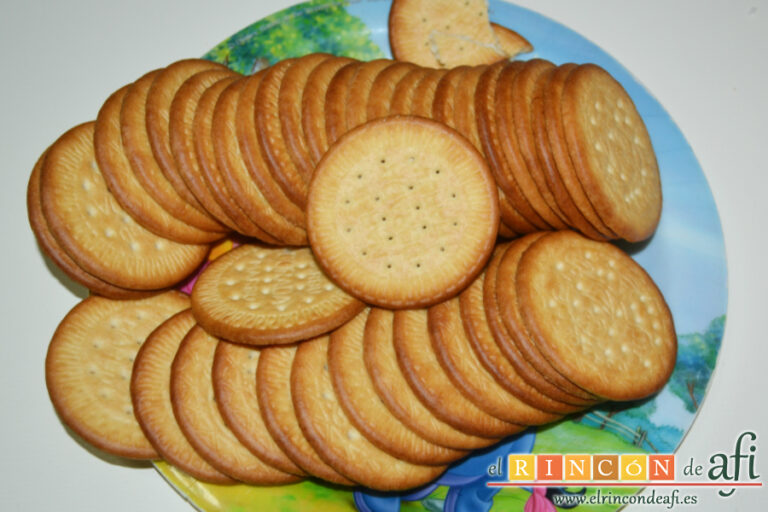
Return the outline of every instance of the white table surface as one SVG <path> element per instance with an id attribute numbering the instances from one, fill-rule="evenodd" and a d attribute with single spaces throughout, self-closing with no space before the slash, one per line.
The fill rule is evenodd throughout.
<path id="1" fill-rule="evenodd" d="M 134 511 L 139 510 L 188 511 L 192 509 L 151 469 L 137 469 L 107 463 L 82 448 L 65 432 L 52 409 L 45 390 L 43 364 L 47 343 L 58 322 L 85 292 L 81 289 L 63 287 L 41 256 L 26 221 L 25 192 L 29 171 L 42 150 L 68 128 L 93 117 L 108 94 L 146 71 L 184 57 L 197 56 L 251 22 L 291 4 L 290 0 L 204 2 L 200 0 L 140 1 L 88 0 L 55 2 L 4 0 L 0 9 L 0 161 L 3 255 L 0 286 L 0 318 L 3 332 L 0 355 L 0 510 Z M 768 433 L 765 318 L 768 271 L 765 221 L 768 217 L 768 98 L 766 86 L 768 79 L 768 1 L 675 0 L 611 1 L 522 0 L 517 3 L 540 12 L 583 34 L 616 58 L 638 78 L 671 114 L 694 150 L 712 188 L 724 229 L 728 262 L 729 304 L 726 331 L 715 374 L 699 415 L 678 452 L 678 460 L 705 460 L 714 452 L 730 452 L 739 432 L 756 430 L 760 444 Z M 713 489 L 698 490 L 699 510 L 759 510 L 756 505 L 768 503 L 766 490 L 741 489 L 728 501 L 717 497 Z M 767 481 L 768 444 L 757 451 L 757 470 Z M 636 505 L 629 510 L 658 509 Z"/>

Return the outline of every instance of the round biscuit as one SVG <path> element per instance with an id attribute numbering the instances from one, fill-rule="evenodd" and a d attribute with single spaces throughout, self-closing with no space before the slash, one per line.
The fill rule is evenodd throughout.
<path id="1" fill-rule="evenodd" d="M 496 107 L 496 93 L 500 74 L 509 66 L 519 67 L 521 63 L 511 63 L 504 62 L 487 67 L 477 80 L 477 85 L 475 89 L 474 106 L 479 143 L 499 186 L 515 209 L 536 230 L 545 230 L 550 229 L 550 225 L 543 220 L 531 205 L 518 182 L 522 161 L 510 162 L 502 151 L 499 130 L 495 119 Z"/>
<path id="2" fill-rule="evenodd" d="M 92 293 L 114 299 L 129 299 L 143 297 L 156 292 L 135 290 L 115 286 L 85 271 L 60 245 L 50 231 L 42 211 L 42 206 L 40 200 L 40 176 L 43 162 L 48 152 L 46 152 L 40 156 L 33 169 L 28 183 L 27 194 L 27 209 L 29 222 L 39 246 L 44 254 L 54 262 L 69 278 L 87 288 Z"/>
<path id="3" fill-rule="evenodd" d="M 454 100 L 458 84 L 461 79 L 462 75 L 472 68 L 468 66 L 458 66 L 447 71 L 436 84 L 432 106 L 429 117 L 444 124 L 456 129 L 454 111 Z"/>
<path id="4" fill-rule="evenodd" d="M 601 240 L 605 239 L 605 235 L 595 228 L 581 211 L 566 187 L 564 183 L 551 149 L 546 126 L 547 114 L 545 107 L 545 94 L 549 84 L 555 74 L 561 68 L 553 68 L 542 73 L 537 79 L 529 106 L 533 140 L 548 188 L 552 193 L 560 209 L 568 218 L 568 226 L 581 232 L 594 239 Z"/>
<path id="5" fill-rule="evenodd" d="M 433 107 L 437 88 L 440 82 L 448 71 L 444 69 L 432 69 L 429 73 L 417 86 L 412 96 L 411 107 L 410 114 L 428 118 L 432 117 Z"/>
<path id="6" fill-rule="evenodd" d="M 421 83 L 428 75 L 434 71 L 432 69 L 415 66 L 397 82 L 393 91 L 389 107 L 389 111 L 390 115 L 406 115 L 411 114 L 411 111 L 415 92 Z"/>
<path id="7" fill-rule="evenodd" d="M 170 386 L 172 362 L 183 339 L 195 323 L 191 311 L 187 309 L 175 315 L 164 322 L 153 331 L 142 345 L 136 357 L 131 375 L 130 392 L 135 415 L 145 435 L 162 459 L 195 478 L 205 482 L 220 484 L 233 484 L 234 480 L 215 469 L 198 454 L 184 435 L 175 419 L 172 406 Z"/>
<path id="8" fill-rule="evenodd" d="M 190 239 L 199 244 L 222 238 L 224 234 L 215 232 L 218 228 L 208 217 L 193 207 L 178 194 L 164 174 L 153 153 L 147 128 L 147 97 L 153 83 L 165 73 L 166 68 L 146 74 L 130 85 L 123 98 L 120 113 L 120 131 L 125 154 L 136 178 L 147 193 L 166 211 L 176 219 L 202 232 L 198 240 Z"/>
<path id="9" fill-rule="evenodd" d="M 493 438 L 502 438 L 519 432 L 525 428 L 521 425 L 501 420 L 483 411 L 473 402 L 466 398 L 452 382 L 441 366 L 432 346 L 431 337 L 428 324 L 428 311 L 423 309 L 395 311 L 393 329 L 395 350 L 402 373 L 418 397 L 438 418 L 463 432 L 480 437 Z"/>
<path id="10" fill-rule="evenodd" d="M 236 224 L 238 232 L 247 236 L 256 238 L 268 243 L 277 244 L 278 240 L 264 230 L 252 220 L 235 200 L 225 182 L 217 163 L 214 146 L 212 125 L 217 103 L 224 91 L 230 87 L 241 87 L 247 78 L 239 76 L 217 82 L 207 89 L 199 99 L 192 126 L 193 138 L 195 150 L 203 183 L 215 201 Z"/>
<path id="11" fill-rule="evenodd" d="M 59 324 L 48 348 L 45 364 L 46 385 L 53 405 L 63 423 L 91 445 L 113 455 L 138 459 L 154 459 L 159 456 L 142 431 L 135 417 L 130 392 L 130 381 L 133 362 L 146 337 L 165 320 L 189 306 L 188 298 L 179 292 L 174 291 L 139 300 L 113 300 L 96 296 L 88 297 L 72 309 Z"/>
<path id="12" fill-rule="evenodd" d="M 590 198 L 586 193 L 577 175 L 566 145 L 562 116 L 561 101 L 563 87 L 564 83 L 571 72 L 579 67 L 574 64 L 565 64 L 558 67 L 552 75 L 543 92 L 544 123 L 550 152 L 554 161 L 560 180 L 575 204 L 584 217 L 607 239 L 614 239 L 618 236 L 606 225 L 600 216 L 595 210 Z"/>
<path id="13" fill-rule="evenodd" d="M 523 254 L 531 245 L 545 236 L 538 233 L 514 241 L 504 252 L 495 268 L 496 282 L 496 303 L 499 317 L 503 326 L 503 338 L 502 348 L 509 357 L 514 353 L 520 352 L 527 361 L 547 380 L 564 391 L 574 396 L 594 401 L 595 397 L 569 380 L 551 366 L 535 344 L 526 328 L 519 310 L 519 305 L 516 289 L 516 275 L 520 259 Z M 515 348 L 509 347 L 511 342 Z"/>
<path id="14" fill-rule="evenodd" d="M 282 135 L 278 101 L 282 82 L 288 70 L 301 60 L 297 59 L 285 59 L 265 70 L 255 98 L 257 107 L 254 113 L 261 148 L 269 169 L 275 179 L 289 198 L 301 208 L 305 207 L 308 181 L 301 174 L 289 155 Z"/>
<path id="15" fill-rule="evenodd" d="M 415 433 L 396 418 L 378 397 L 372 381 L 365 368 L 363 342 L 369 311 L 365 310 L 346 324 L 333 332 L 330 336 L 328 351 L 328 365 L 336 396 L 349 419 L 360 432 L 372 443 L 382 450 L 396 457 L 416 464 L 435 465 L 447 464 L 466 455 L 465 451 L 450 449 L 430 442 Z"/>
<path id="16" fill-rule="evenodd" d="M 102 106 L 97 116 L 93 140 L 96 160 L 110 191 L 122 208 L 141 225 L 159 236 L 182 243 L 199 243 L 200 238 L 211 239 L 215 238 L 211 233 L 198 230 L 168 213 L 143 187 L 135 175 L 123 145 L 120 127 L 120 114 L 123 100 L 131 85 L 127 85 L 113 93 Z"/>
<path id="17" fill-rule="evenodd" d="M 659 222 L 662 204 L 662 195 L 658 165 L 647 129 L 631 98 L 620 84 L 604 70 L 594 65 L 584 65 L 574 70 L 565 83 L 562 95 L 562 112 L 568 149 L 579 179 L 598 213 L 608 226 L 622 238 L 635 243 L 651 236 Z"/>
<path id="18" fill-rule="evenodd" d="M 409 489 L 429 483 L 445 471 L 445 466 L 417 465 L 397 458 L 379 449 L 362 435 L 349 420 L 341 406 L 334 391 L 327 360 L 328 335 L 299 344 L 291 370 L 291 393 L 296 414 L 302 431 L 320 456 L 340 473 L 370 489 L 385 491 Z"/>
<path id="19" fill-rule="evenodd" d="M 330 84 L 341 69 L 354 62 L 351 58 L 336 57 L 325 61 L 315 68 L 308 78 L 301 102 L 301 120 L 303 132 L 307 142 L 311 162 L 313 166 L 320 160 L 327 149 L 328 145 L 325 108 L 328 89 Z"/>
<path id="20" fill-rule="evenodd" d="M 256 384 L 259 406 L 266 426 L 275 441 L 294 462 L 308 474 L 338 485 L 351 486 L 356 485 L 323 461 L 303 434 L 294 409 L 290 382 L 292 366 L 298 345 L 270 346 L 262 350 L 257 370 Z"/>
<path id="21" fill-rule="evenodd" d="M 243 445 L 265 462 L 279 470 L 299 476 L 306 476 L 305 472 L 295 465 L 276 443 L 269 432 L 264 422 L 258 402 L 258 396 L 256 386 L 256 373 L 261 353 L 260 349 L 221 341 L 216 348 L 213 365 L 212 374 L 214 393 L 219 411 L 228 427 Z"/>
<path id="22" fill-rule="evenodd" d="M 366 105 L 366 118 L 368 121 L 382 117 L 385 117 L 392 114 L 392 101 L 396 87 L 403 77 L 412 71 L 420 68 L 410 63 L 395 62 L 388 66 L 382 69 L 375 78 L 369 90 Z"/>
<path id="23" fill-rule="evenodd" d="M 251 178 L 269 204 L 276 212 L 290 223 L 302 229 L 306 227 L 305 211 L 290 199 L 273 175 L 268 164 L 259 140 L 259 134 L 254 113 L 257 109 L 257 96 L 264 74 L 257 73 L 247 78 L 238 98 L 235 119 L 235 128 L 240 147 L 240 151 Z"/>
<path id="24" fill-rule="evenodd" d="M 363 344 L 363 356 L 367 372 L 379 398 L 396 418 L 426 440 L 439 445 L 458 450 L 469 450 L 485 448 L 497 440 L 465 434 L 437 418 L 418 398 L 401 372 L 394 347 L 393 338 L 394 313 L 388 310 L 372 308 L 366 323 Z"/>
<path id="25" fill-rule="evenodd" d="M 244 446 L 226 425 L 217 407 L 212 380 L 212 367 L 215 353 L 219 340 L 211 336 L 198 326 L 194 326 L 183 339 L 173 360 L 171 371 L 170 391 L 174 415 L 182 431 L 196 451 L 212 466 L 223 473 L 245 483 L 261 485 L 268 485 L 292 483 L 300 479 L 296 476 L 279 470 L 267 464 Z"/>
<path id="26" fill-rule="evenodd" d="M 322 150 L 320 157 L 327 151 L 328 147 L 332 144 L 347 131 L 346 121 L 347 117 L 346 112 L 348 108 L 348 100 L 350 93 L 352 82 L 364 63 L 359 61 L 352 61 L 338 69 L 328 84 L 325 96 L 324 116 L 325 138 L 326 143 Z"/>
<path id="27" fill-rule="evenodd" d="M 236 129 L 236 114 L 239 99 L 247 81 L 240 81 L 231 83 L 221 94 L 214 109 L 211 130 L 214 153 L 222 181 L 230 196 L 251 221 L 283 245 L 307 245 L 306 233 L 304 229 L 291 223 L 274 209 L 253 179 L 247 168 L 241 151 Z"/>
<path id="28" fill-rule="evenodd" d="M 191 204 L 197 203 L 201 208 L 229 230 L 237 230 L 237 225 L 226 213 L 218 203 L 205 183 L 197 156 L 194 141 L 193 127 L 194 119 L 198 104 L 202 96 L 208 89 L 221 80 L 234 80 L 234 74 L 224 71 L 209 71 L 199 73 L 188 79 L 181 87 L 175 96 L 171 106 L 169 124 L 170 140 L 171 148 L 179 175 L 188 192 L 180 194 L 189 200 Z"/>
<path id="29" fill-rule="evenodd" d="M 293 249 L 268 248 L 252 245 L 242 245 L 218 258 L 200 274 L 192 292 L 192 307 L 198 322 L 209 332 L 224 339 L 246 344 L 261 345 L 299 341 L 329 332 L 353 317 L 364 307 L 362 303 L 333 284 L 318 267 L 309 248 Z"/>
<path id="30" fill-rule="evenodd" d="M 499 75 L 492 109 L 489 113 L 489 122 L 494 126 L 497 132 L 496 139 L 500 153 L 498 158 L 504 158 L 513 171 L 515 179 L 522 193 L 539 216 L 551 227 L 557 229 L 564 229 L 566 226 L 556 212 L 551 208 L 538 188 L 526 161 L 516 134 L 516 124 L 521 122 L 515 119 L 513 109 L 514 90 L 515 79 L 526 67 L 526 63 L 518 61 L 504 68 Z"/>
<path id="31" fill-rule="evenodd" d="M 487 371 L 491 373 L 499 384 L 508 391 L 533 407 L 556 414 L 566 414 L 578 411 L 582 408 L 552 399 L 530 383 L 516 368 L 501 351 L 491 331 L 485 309 L 483 293 L 483 283 L 486 278 L 485 272 L 460 295 L 460 306 L 462 319 L 467 337 L 476 355 Z"/>
<path id="32" fill-rule="evenodd" d="M 516 281 L 518 301 L 524 322 L 533 339 L 552 366 L 574 383 L 600 397 L 610 400 L 633 400 L 643 398 L 657 392 L 668 380 L 676 362 L 677 342 L 672 316 L 661 292 L 644 269 L 622 251 L 611 244 L 591 241 L 573 232 L 561 231 L 541 238 L 524 253 L 519 264 Z"/>
<path id="33" fill-rule="evenodd" d="M 278 99 L 278 110 L 282 136 L 287 148 L 288 153 L 304 181 L 309 182 L 314 169 L 302 125 L 302 109 L 303 95 L 308 83 L 309 76 L 324 62 L 335 57 L 325 53 L 313 53 L 302 57 L 287 71 L 281 83 Z"/>
<path id="34" fill-rule="evenodd" d="M 346 100 L 346 107 L 344 111 L 344 130 L 340 133 L 343 134 L 364 123 L 368 120 L 367 113 L 367 107 L 375 81 L 381 72 L 396 64 L 400 64 L 388 59 L 377 59 L 369 62 L 362 62 L 349 85 L 349 89 Z M 373 97 L 371 101 L 376 101 L 378 98 Z"/>
<path id="35" fill-rule="evenodd" d="M 179 174 L 170 145 L 170 110 L 175 96 L 185 81 L 200 72 L 213 71 L 219 74 L 234 74 L 221 64 L 202 59 L 184 59 L 173 63 L 162 70 L 153 81 L 146 95 L 145 106 L 145 127 L 154 162 L 173 189 L 175 194 L 168 191 L 165 194 L 186 221 L 202 229 L 212 231 L 227 231 L 204 210 L 196 200 L 190 201 L 186 198 L 191 195 Z M 190 210 L 185 206 L 176 204 L 179 199 L 194 209 Z"/>
<path id="36" fill-rule="evenodd" d="M 187 278 L 204 261 L 210 246 L 182 244 L 160 237 L 144 228 L 122 209 L 108 189 L 94 151 L 94 122 L 89 122 L 73 128 L 61 136 L 49 149 L 40 176 L 41 203 L 44 215 L 52 234 L 69 255 L 85 270 L 103 280 L 120 287 L 143 290 L 155 290 L 172 286 Z"/>
<path id="37" fill-rule="evenodd" d="M 511 79 L 509 96 L 511 115 L 515 122 L 509 124 L 515 129 L 512 134 L 517 142 L 529 174 L 543 200 L 556 216 L 567 225 L 571 222 L 558 205 L 547 183 L 544 169 L 537 153 L 534 137 L 531 115 L 531 104 L 536 85 L 541 75 L 554 68 L 554 63 L 541 59 L 533 59 L 525 62 L 519 72 Z"/>
<path id="38" fill-rule="evenodd" d="M 581 407 L 592 405 L 597 401 L 592 398 L 585 398 L 590 395 L 582 390 L 579 394 L 585 396 L 578 396 L 566 391 L 540 373 L 534 364 L 526 358 L 508 332 L 500 313 L 498 304 L 496 287 L 498 268 L 504 253 L 517 243 L 519 248 L 521 243 L 516 240 L 511 242 L 505 246 L 498 248 L 486 270 L 486 276 L 483 283 L 483 302 L 489 327 L 498 346 L 522 377 L 542 393 L 557 401 L 564 402 L 569 405 Z M 522 244 L 527 244 L 547 233 L 535 233 L 529 235 Z"/>
<path id="39" fill-rule="evenodd" d="M 430 305 L 455 295 L 479 273 L 489 256 L 496 238 L 499 220 L 496 186 L 482 156 L 458 133 L 436 122 L 416 117 L 393 116 L 370 122 L 350 132 L 334 145 L 318 166 L 310 188 L 307 214 L 310 243 L 319 263 L 333 280 L 352 294 L 371 304 L 395 308 L 403 308 Z"/>
<path id="40" fill-rule="evenodd" d="M 228 226 L 222 223 L 202 205 L 186 183 L 183 174 L 186 170 L 187 161 L 179 162 L 178 151 L 173 145 L 178 144 L 174 139 L 184 140 L 188 135 L 197 102 L 204 89 L 219 79 L 234 75 L 227 67 L 222 69 L 214 68 L 199 72 L 187 78 L 183 83 L 179 84 L 171 100 L 166 114 L 167 119 L 160 129 L 167 131 L 167 150 L 170 156 L 170 161 L 162 165 L 166 176 L 181 197 L 195 208 L 209 217 L 217 226 L 215 230 L 229 231 Z M 183 131 L 183 136 L 173 133 L 178 130 Z M 182 153 L 182 160 L 188 154 Z"/>
<path id="41" fill-rule="evenodd" d="M 472 402 L 485 412 L 502 420 L 523 425 L 529 425 L 549 423 L 557 420 L 561 416 L 552 414 L 530 406 L 502 387 L 482 365 L 473 350 L 465 332 L 461 316 L 459 298 L 454 298 L 429 309 L 428 322 L 433 349 L 443 369 L 456 387 Z"/>
<path id="42" fill-rule="evenodd" d="M 477 90 L 481 76 L 491 67 L 495 69 L 508 63 L 503 61 L 493 66 L 488 66 L 480 65 L 469 68 L 460 78 L 457 84 L 454 99 L 453 117 L 456 129 L 466 137 L 479 151 L 483 152 L 483 146 L 480 137 L 478 122 L 478 112 L 475 98 L 477 94 Z"/>

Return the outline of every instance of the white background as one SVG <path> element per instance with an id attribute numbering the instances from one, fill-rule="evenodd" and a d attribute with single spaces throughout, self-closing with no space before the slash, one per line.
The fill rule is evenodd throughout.
<path id="1" fill-rule="evenodd" d="M 0 317 L 0 508 L 4 510 L 130 511 L 135 510 L 189 511 L 190 507 L 151 469 L 135 469 L 107 463 L 80 447 L 62 428 L 48 400 L 44 384 L 43 363 L 47 344 L 58 322 L 77 301 L 83 289 L 62 286 L 39 253 L 26 220 L 25 191 L 29 172 L 39 154 L 66 129 L 94 117 L 108 94 L 147 71 L 186 57 L 198 56 L 249 23 L 290 4 L 290 0 L 154 1 L 99 0 L 56 2 L 5 0 L 0 5 L 0 176 L 2 248 Z M 713 379 L 699 416 L 679 450 L 678 462 L 693 457 L 702 463 L 715 451 L 730 452 L 737 434 L 749 428 L 759 435 L 758 470 L 768 482 L 768 422 L 766 410 L 766 291 L 768 284 L 765 223 L 768 188 L 768 87 L 768 1 L 651 0 L 618 2 L 607 0 L 521 0 L 517 3 L 545 14 L 594 41 L 630 70 L 667 109 L 690 143 L 709 181 L 722 219 L 728 260 L 729 304 L 725 337 Z M 698 491 L 701 510 L 757 510 L 768 501 L 766 490 L 741 489 L 728 501 L 717 497 L 711 488 Z M 633 510 L 648 510 L 652 507 L 629 507 Z"/>

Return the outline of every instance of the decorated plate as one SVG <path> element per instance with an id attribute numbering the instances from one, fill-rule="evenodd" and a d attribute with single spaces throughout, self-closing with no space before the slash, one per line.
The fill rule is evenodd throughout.
<path id="1" fill-rule="evenodd" d="M 159 471 L 182 496 L 200 510 L 238 512 L 279 510 L 284 512 L 317 509 L 329 512 L 353 510 L 384 512 L 399 510 L 427 510 L 431 511 L 522 510 L 531 495 L 531 488 L 509 488 L 487 487 L 489 466 L 508 453 L 673 453 L 692 424 L 706 392 L 719 350 L 725 319 L 727 291 L 723 236 L 714 201 L 703 173 L 683 135 L 659 103 L 618 62 L 579 34 L 538 14 L 498 0 L 490 0 L 490 20 L 522 33 L 536 49 L 522 58 L 545 58 L 557 64 L 593 62 L 605 68 L 626 88 L 647 125 L 658 158 L 665 204 L 658 231 L 649 242 L 623 246 L 652 276 L 665 295 L 674 316 L 679 343 L 677 365 L 666 387 L 654 397 L 637 403 L 608 404 L 556 424 L 527 431 L 455 465 L 434 484 L 410 493 L 388 494 L 343 490 L 310 481 L 279 487 L 219 486 L 201 483 L 162 462 L 156 464 Z M 205 57 L 221 62 L 242 73 L 250 73 L 281 60 L 314 52 L 324 52 L 367 60 L 391 56 L 388 43 L 387 22 L 391 2 L 378 0 L 338 2 L 315 0 L 286 9 L 246 27 L 211 50 Z M 616 510 L 617 505 L 579 506 L 581 510 Z M 638 488 L 613 489 L 614 494 L 634 494 Z M 550 493 L 578 492 L 574 489 L 550 489 Z"/>

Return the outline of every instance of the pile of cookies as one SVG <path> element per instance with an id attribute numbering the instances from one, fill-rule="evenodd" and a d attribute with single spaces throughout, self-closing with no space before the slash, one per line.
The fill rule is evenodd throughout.
<path id="1" fill-rule="evenodd" d="M 599 66 L 498 60 L 531 46 L 490 23 L 482 10 L 456 34 L 444 17 L 441 26 L 427 26 L 418 0 L 397 0 L 390 18 L 393 51 L 401 60 L 362 62 L 321 53 L 287 60 L 244 77 L 206 60 L 190 59 L 150 72 L 109 96 L 94 121 L 72 128 L 44 152 L 31 174 L 28 191 L 29 219 L 42 250 L 72 278 L 94 292 L 63 319 L 52 339 L 46 361 L 46 381 L 56 412 L 71 430 L 102 451 L 133 459 L 163 459 L 204 482 L 275 485 L 314 477 L 334 484 L 384 490 L 405 490 L 433 481 L 453 462 L 533 425 L 546 424 L 606 400 L 635 400 L 660 390 L 676 362 L 676 338 L 671 314 L 656 285 L 633 260 L 606 240 L 642 241 L 652 235 L 659 221 L 662 200 L 657 162 L 644 123 L 621 85 Z M 235 249 L 205 263 L 212 244 L 239 233 Z M 453 12 L 457 21 L 481 4 L 470 0 Z M 195 276 L 191 296 L 170 289 Z"/>
<path id="2" fill-rule="evenodd" d="M 391 310 L 368 307 L 333 287 L 305 249 L 268 249 L 245 244 L 220 257 L 204 272 L 190 299 L 175 291 L 127 302 L 92 296 L 74 308 L 62 322 L 52 340 L 46 362 L 46 379 L 54 406 L 64 422 L 87 441 L 107 452 L 133 458 L 162 458 L 200 480 L 217 483 L 281 484 L 312 476 L 335 484 L 386 490 L 410 489 L 436 479 L 450 463 L 533 425 L 549 423 L 605 400 L 636 400 L 658 391 L 668 378 L 675 363 L 676 339 L 671 315 L 656 285 L 628 255 L 610 244 L 590 240 L 571 231 L 532 234 L 497 247 L 487 268 L 458 296 L 422 309 Z M 228 330 L 230 342 L 208 333 L 218 311 L 240 322 L 238 330 Z"/>

